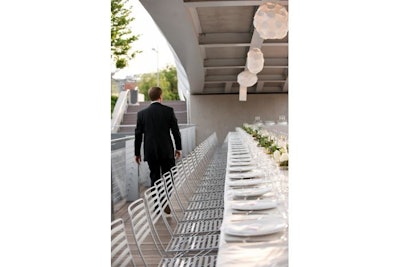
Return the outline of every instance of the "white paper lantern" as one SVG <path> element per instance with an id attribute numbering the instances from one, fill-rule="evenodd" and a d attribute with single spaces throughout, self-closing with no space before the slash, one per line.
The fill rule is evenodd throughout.
<path id="1" fill-rule="evenodd" d="M 259 7 L 254 17 L 253 24 L 262 39 L 280 39 L 284 38 L 287 34 L 288 28 L 288 13 L 285 7 L 279 4 L 270 2 L 266 2 Z"/>
<path id="2" fill-rule="evenodd" d="M 259 48 L 251 48 L 247 54 L 247 67 L 249 71 L 255 74 L 256 74 L 261 71 L 264 67 L 264 58 L 263 54 Z"/>
<path id="3" fill-rule="evenodd" d="M 244 87 L 248 87 L 252 86 L 256 83 L 258 79 L 256 75 L 256 74 L 249 72 L 251 71 L 245 70 L 238 74 L 237 81 L 240 85 Z"/>
<path id="4" fill-rule="evenodd" d="M 239 101 L 247 101 L 247 87 L 244 87 L 240 86 L 239 91 Z"/>

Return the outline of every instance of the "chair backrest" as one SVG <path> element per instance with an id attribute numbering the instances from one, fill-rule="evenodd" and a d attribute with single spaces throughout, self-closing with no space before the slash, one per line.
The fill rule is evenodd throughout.
<path id="1" fill-rule="evenodd" d="M 171 209 L 171 213 L 176 223 L 178 223 L 179 220 L 175 209 L 175 205 L 173 205 L 173 203 L 177 203 L 180 209 L 184 211 L 184 208 L 182 202 L 175 185 L 175 180 L 173 176 L 171 175 L 172 171 L 174 167 L 176 171 L 176 166 L 175 166 L 171 168 L 171 172 L 164 173 L 163 177 L 162 175 L 162 180 L 164 181 L 164 185 L 166 192 L 167 195 L 169 199 L 170 209 Z"/>
<path id="2" fill-rule="evenodd" d="M 156 188 L 157 194 L 156 196 L 158 199 L 159 207 L 158 205 L 157 210 L 158 211 L 154 210 L 153 214 L 154 213 L 160 214 L 167 229 L 171 236 L 172 238 L 173 232 L 172 228 L 165 215 L 164 210 L 169 206 L 171 210 L 171 206 L 165 185 L 165 184 L 162 177 L 154 183 L 154 187 Z M 155 228 L 155 223 L 153 223 L 153 224 Z M 149 209 L 150 214 L 152 213 Z M 155 197 L 153 194 L 152 197 Z"/>
<path id="3" fill-rule="evenodd" d="M 194 155 L 191 154 L 191 155 L 187 157 L 186 161 L 184 161 L 184 169 L 187 181 L 193 190 L 197 187 L 198 183 L 202 180 L 201 179 L 203 173 L 202 170 L 199 169 L 198 166 L 195 161 Z"/>
<path id="4" fill-rule="evenodd" d="M 176 191 L 180 190 L 180 189 L 183 184 L 185 180 L 185 177 L 183 173 L 181 176 L 181 172 L 183 172 L 183 163 L 181 163 L 171 168 L 171 169 L 169 173 L 171 174 L 173 180 L 173 184 Z"/>
<path id="5" fill-rule="evenodd" d="M 136 267 L 132 256 L 127 238 L 124 222 L 121 218 L 119 218 L 111 222 L 111 267 L 126 267 L 130 266 Z"/>
<path id="6" fill-rule="evenodd" d="M 161 217 L 167 229 L 170 236 L 172 237 L 172 230 L 165 216 L 164 211 L 168 203 L 168 199 L 166 195 L 165 189 L 163 190 L 164 185 L 162 179 L 160 179 L 155 182 L 153 186 L 147 189 L 144 193 L 144 199 L 145 203 L 148 213 L 150 222 L 151 230 L 155 239 L 159 246 L 163 248 L 163 249 L 159 251 L 165 251 L 165 248 L 160 239 L 156 225 Z"/>
<path id="7" fill-rule="evenodd" d="M 176 192 L 179 192 L 181 196 L 185 199 L 179 199 L 182 201 L 184 200 L 189 201 L 190 197 L 193 195 L 194 191 L 187 184 L 185 171 L 182 163 L 173 167 L 172 167 L 170 172 L 174 183 L 174 185 Z"/>
<path id="8" fill-rule="evenodd" d="M 145 190 L 143 197 L 150 216 L 150 221 L 155 223 L 160 219 L 161 215 L 161 211 L 157 190 L 154 184 L 153 186 Z"/>
<path id="9" fill-rule="evenodd" d="M 195 172 L 196 168 L 196 164 L 195 162 L 193 153 L 189 154 L 191 155 L 188 155 L 183 162 L 183 165 L 186 177 L 189 179 L 192 178 Z"/>
<path id="10" fill-rule="evenodd" d="M 147 265 L 143 252 L 142 247 L 150 232 L 151 239 L 154 245 L 155 245 L 160 256 L 163 256 L 164 252 L 162 247 L 155 241 L 155 238 L 151 229 L 151 224 L 149 220 L 149 215 L 146 208 L 143 198 L 139 198 L 139 199 L 131 203 L 128 207 L 128 211 L 130 218 L 134 239 L 137 245 L 138 250 L 142 260 L 145 266 Z"/>

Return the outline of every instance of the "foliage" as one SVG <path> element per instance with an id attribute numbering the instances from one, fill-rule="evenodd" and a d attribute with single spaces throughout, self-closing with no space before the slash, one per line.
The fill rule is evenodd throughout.
<path id="1" fill-rule="evenodd" d="M 131 52 L 132 44 L 134 41 L 138 40 L 139 35 L 134 35 L 129 27 L 131 23 L 134 19 L 131 15 L 131 6 L 126 7 L 128 0 L 111 0 L 111 57 L 115 64 L 116 68 L 120 69 L 125 67 L 128 65 L 128 61 L 133 58 L 136 54 L 142 51 L 137 51 Z"/>
<path id="2" fill-rule="evenodd" d="M 168 91 L 168 99 L 164 97 L 164 99 L 168 100 L 179 100 L 178 86 L 177 73 L 176 67 L 172 66 L 167 66 L 166 68 L 162 70 L 160 76 L 164 77 L 165 83 L 166 83 L 163 88 L 164 90 L 164 87 L 167 93 Z"/>
<path id="3" fill-rule="evenodd" d="M 179 100 L 178 86 L 177 77 L 177 72 L 175 66 L 168 66 L 159 72 L 159 77 L 160 83 L 159 87 L 163 89 L 163 100 Z M 140 76 L 140 81 L 138 82 L 138 86 L 140 93 L 144 94 L 146 102 L 150 100 L 147 93 L 150 88 L 157 85 L 157 73 L 145 73 Z"/>
<path id="4" fill-rule="evenodd" d="M 254 129 L 250 127 L 242 126 L 243 131 L 244 130 L 254 138 L 258 143 L 258 145 L 265 148 L 268 154 L 272 154 L 276 149 L 276 146 L 273 141 L 271 137 L 262 135 L 257 129 Z"/>
<path id="5" fill-rule="evenodd" d="M 116 103 L 118 99 L 118 96 L 114 95 L 111 95 L 111 115 L 113 111 Z"/>
<path id="6" fill-rule="evenodd" d="M 264 148 L 266 153 L 269 154 L 273 155 L 274 159 L 279 163 L 279 166 L 283 166 L 288 167 L 288 157 L 287 159 L 289 147 L 288 143 L 284 143 L 276 142 L 272 136 L 267 135 L 264 133 L 247 125 L 242 125 L 242 129 L 253 137 L 256 142 L 257 140 L 259 146 Z M 285 154 L 284 158 L 282 158 L 283 153 L 284 154 Z"/>

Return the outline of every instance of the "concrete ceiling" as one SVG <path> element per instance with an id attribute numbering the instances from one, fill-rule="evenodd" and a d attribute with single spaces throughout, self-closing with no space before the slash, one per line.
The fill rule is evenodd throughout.
<path id="1" fill-rule="evenodd" d="M 140 0 L 155 22 L 169 43 L 176 60 L 178 71 L 183 68 L 188 84 L 189 94 L 238 94 L 239 88 L 237 81 L 237 75 L 244 70 L 248 51 L 250 47 L 260 48 L 264 56 L 264 68 L 258 75 L 258 82 L 253 86 L 247 89 L 249 94 L 277 93 L 288 93 L 288 36 L 280 40 L 263 40 L 254 29 L 253 18 L 258 6 L 265 1 L 225 0 L 214 1 L 206 0 Z M 277 1 L 288 9 L 288 1 Z"/>

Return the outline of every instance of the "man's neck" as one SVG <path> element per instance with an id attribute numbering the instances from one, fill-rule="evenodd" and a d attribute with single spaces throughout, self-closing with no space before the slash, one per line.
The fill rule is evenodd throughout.
<path id="1" fill-rule="evenodd" d="M 161 103 L 161 99 L 157 99 L 159 100 L 151 101 L 151 103 L 157 103 L 155 102 Z"/>

